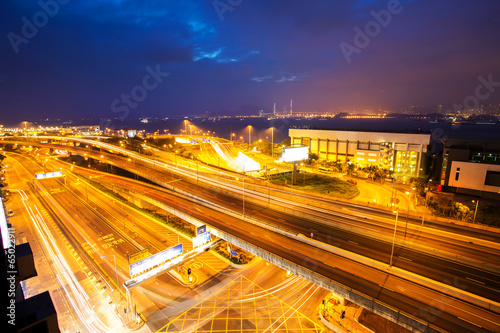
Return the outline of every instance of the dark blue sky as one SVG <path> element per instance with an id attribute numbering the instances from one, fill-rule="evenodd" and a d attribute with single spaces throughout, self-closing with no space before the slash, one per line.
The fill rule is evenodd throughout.
<path id="1" fill-rule="evenodd" d="M 191 1 L 61 0 L 4 0 L 0 2 L 1 55 L 0 82 L 0 124 L 56 117 L 67 119 L 157 116 L 161 117 L 209 113 L 227 113 L 243 108 L 270 111 L 275 101 L 278 110 L 288 109 L 292 98 L 295 111 L 338 111 L 346 109 L 400 108 L 410 104 L 434 105 L 473 102 L 480 76 L 500 83 L 500 0 L 463 1 L 459 0 L 368 1 L 216 0 Z M 499 104 L 500 84 L 479 90 L 481 104 Z M 367 30 L 369 41 L 355 34 Z M 378 13 L 379 24 L 373 13 Z"/>

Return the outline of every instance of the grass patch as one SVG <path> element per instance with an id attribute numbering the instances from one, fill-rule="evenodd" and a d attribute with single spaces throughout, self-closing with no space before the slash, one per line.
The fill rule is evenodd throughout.
<path id="1" fill-rule="evenodd" d="M 304 174 L 298 174 L 295 188 L 305 191 L 345 198 L 351 198 L 358 194 L 359 190 L 356 186 L 334 177 L 310 173 L 306 173 Z M 292 176 L 290 175 L 282 176 L 271 179 L 272 183 L 280 185 L 290 185 L 292 181 Z"/>
<path id="2" fill-rule="evenodd" d="M 229 260 L 233 263 L 242 265 L 250 263 L 253 260 L 255 256 L 249 253 L 244 253 L 242 260 L 238 260 L 238 258 L 230 255 L 227 250 L 227 243 L 221 243 L 223 244 L 219 244 L 215 247 L 212 250 L 216 252 L 223 257 Z"/>

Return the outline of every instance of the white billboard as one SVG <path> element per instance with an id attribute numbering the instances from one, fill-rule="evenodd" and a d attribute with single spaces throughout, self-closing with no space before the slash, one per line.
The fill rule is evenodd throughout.
<path id="1" fill-rule="evenodd" d="M 60 177 L 62 176 L 62 172 L 60 171 L 55 171 L 57 172 L 45 173 L 40 173 L 35 175 L 35 178 L 38 179 L 43 179 L 47 178 Z"/>
<path id="2" fill-rule="evenodd" d="M 247 172 L 258 171 L 260 170 L 260 166 L 258 162 L 255 161 L 249 157 L 240 152 L 239 151 L 237 159 L 235 159 L 238 164 L 238 165 L 243 172 Z"/>
<path id="3" fill-rule="evenodd" d="M 303 146 L 301 147 L 291 147 L 283 148 L 282 153 L 282 158 L 283 162 L 292 162 L 306 160 L 309 158 L 309 147 L 307 146 Z"/>

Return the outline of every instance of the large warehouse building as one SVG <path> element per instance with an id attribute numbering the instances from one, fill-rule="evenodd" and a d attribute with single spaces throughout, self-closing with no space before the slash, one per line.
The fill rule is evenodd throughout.
<path id="1" fill-rule="evenodd" d="M 309 146 L 311 153 L 316 153 L 322 159 L 333 161 L 348 161 L 363 167 L 371 164 L 386 168 L 400 175 L 417 176 L 424 174 L 423 163 L 432 134 L 360 131 L 338 130 L 296 129 L 289 129 L 289 134 L 291 141 L 291 145 L 302 145 Z"/>

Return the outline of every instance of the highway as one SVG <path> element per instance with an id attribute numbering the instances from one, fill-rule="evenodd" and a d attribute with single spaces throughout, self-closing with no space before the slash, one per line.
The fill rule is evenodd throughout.
<path id="1" fill-rule="evenodd" d="M 410 301 L 407 297 L 412 297 L 416 294 L 425 296 L 420 298 L 426 305 L 430 299 L 440 299 L 430 295 L 428 290 L 417 286 L 389 275 L 367 271 L 366 276 L 372 277 L 377 276 L 376 283 L 367 283 L 365 275 L 359 276 L 365 268 L 358 267 L 350 261 L 310 247 L 302 251 L 298 251 L 298 244 L 294 241 L 247 223 L 219 213 L 202 206 L 197 206 L 190 202 L 184 201 L 162 189 L 140 184 L 134 181 L 111 175 L 103 175 L 98 178 L 100 182 L 111 184 L 128 188 L 131 192 L 146 193 L 156 199 L 185 212 L 198 219 L 215 227 L 225 230 L 241 238 L 287 259 L 313 269 L 318 273 L 328 276 L 343 284 L 352 286 L 357 290 L 368 295 L 373 295 L 383 301 L 393 305 L 390 293 L 400 294 L 401 290 L 405 290 L 404 302 L 398 301 L 396 305 L 408 304 L 418 304 Z M 477 317 L 469 317 L 468 311 L 460 312 L 455 317 L 467 318 L 473 322 L 481 322 Z M 456 302 L 443 295 L 438 296 L 443 298 L 443 302 L 438 302 L 435 306 L 444 308 L 444 304 L 450 302 Z M 496 315 L 485 316 L 494 322 Z M 303 253 L 313 253 L 313 259 Z M 451 331 L 460 331 L 457 325 Z M 335 268 L 328 264 L 335 261 Z M 407 311 L 407 306 L 403 306 L 402 310 Z M 357 278 L 353 279 L 352 274 L 356 274 Z M 427 308 L 423 304 L 419 305 L 423 308 Z M 451 322 L 457 319 L 452 317 Z M 225 221 L 223 226 L 220 221 Z M 89 171 L 90 174 L 96 171 Z"/>
<path id="2" fill-rule="evenodd" d="M 69 184 L 65 187 L 62 180 L 48 179 L 37 181 L 41 185 L 38 191 L 43 192 L 41 188 L 46 188 L 47 192 L 40 195 L 46 197 L 48 202 L 54 198 L 55 202 L 50 203 L 49 207 L 55 207 L 51 213 L 65 231 L 62 238 L 70 239 L 71 244 L 76 244 L 77 253 L 81 253 L 82 259 L 92 261 L 100 262 L 99 257 L 103 253 L 120 255 L 121 251 L 127 252 L 131 250 L 124 242 L 114 243 L 124 239 L 117 231 L 121 228 L 123 212 L 127 215 L 137 213 L 118 203 L 112 204 L 110 198 L 89 186 L 85 185 L 81 179 L 72 176 L 68 173 L 65 181 Z M 137 304 L 137 308 L 147 319 L 147 323 L 153 331 L 160 328 L 166 323 L 163 317 L 157 320 L 151 320 L 159 311 L 173 309 L 180 311 L 183 307 L 182 303 L 190 304 L 189 300 L 204 295 L 203 290 L 211 287 L 217 281 L 236 278 L 233 269 L 217 260 L 213 260 L 211 253 L 206 253 L 194 261 L 189 263 L 194 269 L 194 274 L 198 290 L 183 288 L 171 283 L 171 279 L 165 274 L 145 283 L 134 292 L 134 300 Z M 19 167 L 23 180 L 33 179 L 33 174 L 27 170 L 38 170 L 32 160 L 17 154 L 8 154 L 23 163 L 23 168 Z M 102 262 L 100 268 L 114 286 L 114 271 L 112 265 L 113 261 L 106 258 Z M 294 281 L 287 290 L 289 294 L 282 297 L 288 298 L 303 294 L 299 290 L 310 285 Z M 137 236 L 133 241 L 140 242 L 140 226 L 142 223 L 147 230 L 150 226 L 143 217 L 135 215 L 137 219 Z M 156 239 L 166 243 L 164 230 L 155 229 L 155 237 L 145 237 L 152 241 Z M 119 257 L 118 268 L 121 283 L 127 269 Z M 106 228 L 100 224 L 106 224 L 114 220 L 114 225 Z M 115 217 L 110 216 L 105 217 L 109 210 L 114 210 Z M 87 216 L 80 220 L 74 219 L 68 215 L 75 216 Z M 79 193 L 79 198 L 67 192 L 74 191 Z M 98 208 L 101 218 L 95 214 L 94 208 Z M 61 196 L 68 197 L 66 201 L 59 202 Z M 88 242 L 76 239 L 83 235 Z M 99 178 L 100 173 L 91 173 L 94 177 Z M 79 231 L 69 231 L 76 225 Z M 89 228 L 85 227 L 86 219 L 90 219 L 88 223 Z M 89 207 L 81 201 L 89 202 Z M 101 329 L 100 331 L 110 331 L 110 329 Z M 89 255 L 94 253 L 94 259 Z M 168 243 L 175 243 L 169 239 Z M 74 271 L 79 273 L 79 268 Z"/>
<path id="3" fill-rule="evenodd" d="M 390 221 L 384 225 L 380 225 L 373 223 L 369 224 L 362 218 L 353 218 L 349 216 L 345 219 L 336 215 L 332 217 L 324 208 L 320 215 L 317 209 L 306 210 L 301 213 L 310 218 L 301 218 L 268 208 L 265 201 L 262 205 L 249 204 L 248 199 L 251 195 L 249 190 L 247 196 L 246 209 L 247 215 L 304 235 L 317 234 L 312 237 L 321 241 L 386 263 L 390 262 L 390 256 L 392 243 L 363 235 L 359 235 L 356 231 L 364 226 L 370 234 L 392 236 L 394 222 Z M 445 260 L 438 255 L 430 254 L 401 246 L 396 246 L 394 265 L 401 268 L 496 301 L 500 301 L 500 282 L 499 275 L 482 268 L 477 268 L 472 265 L 464 265 L 452 260 Z M 499 257 L 492 255 L 490 248 L 485 249 L 473 244 L 464 244 L 438 237 L 431 232 L 425 234 L 408 228 L 407 241 L 418 240 L 419 244 L 438 249 L 460 254 L 476 260 L 494 265 L 500 266 Z M 200 186 L 200 182 L 196 183 L 187 183 L 178 179 L 173 184 L 178 188 L 195 193 L 199 199 L 231 210 L 241 204 L 241 199 L 218 192 L 215 196 L 213 191 Z M 147 171 L 154 174 L 156 178 L 163 179 L 167 182 L 172 181 L 171 174 L 162 174 L 153 169 Z M 400 218 L 397 236 L 400 240 L 404 238 L 403 218 Z M 339 228 L 338 223 L 342 223 L 348 228 Z M 236 190 L 242 191 L 240 187 L 236 186 Z M 114 158 L 107 155 L 101 155 L 109 158 Z M 136 168 L 141 167 L 136 164 Z M 317 217 L 311 220 L 313 216 Z"/>
<path id="4" fill-rule="evenodd" d="M 325 223 L 313 224 L 318 222 L 308 221 L 307 223 L 314 223 L 312 224 L 306 224 L 304 227 L 304 223 L 305 225 L 304 219 L 299 219 L 296 221 L 292 220 L 292 218 L 297 218 L 293 216 L 287 216 L 286 219 L 281 218 L 284 216 L 282 213 L 278 212 L 276 216 L 271 216 L 270 220 L 271 219 L 273 223 L 274 224 L 278 223 L 277 221 L 285 220 L 283 221 L 289 224 L 284 224 L 283 227 L 285 227 L 290 228 L 294 226 L 297 227 L 297 225 L 301 225 L 298 231 L 305 231 L 304 228 L 309 230 L 317 230 L 316 232 L 317 234 L 321 234 L 326 233 L 324 234 L 330 235 L 334 234 L 337 236 L 336 232 L 340 232 L 336 229 L 334 233 L 332 229 L 324 229 L 326 227 L 330 228 L 332 226 L 325 226 Z M 295 242 L 289 247 L 294 249 L 293 250 L 289 249 L 285 250 L 285 252 L 284 253 L 282 248 L 280 249 L 278 244 L 280 244 L 280 242 L 274 244 L 279 247 L 277 247 L 273 248 L 273 253 L 277 254 L 286 258 L 286 254 L 290 255 L 291 254 L 287 252 L 294 252 L 297 257 L 302 259 L 302 262 L 309 264 L 312 262 L 316 264 L 318 269 L 323 268 L 324 272 L 328 272 L 328 268 L 326 267 L 322 267 L 322 265 L 323 264 L 319 264 L 319 262 L 317 256 L 314 256 L 314 259 L 305 259 L 309 257 L 304 257 L 307 252 L 307 251 L 300 252 L 296 252 L 298 245 L 305 246 L 305 245 Z M 366 239 L 363 244 L 361 241 L 362 237 L 358 239 L 352 239 L 352 235 L 347 234 L 347 235 L 340 237 L 340 235 L 337 239 L 333 239 L 326 237 L 327 239 L 325 240 L 335 243 L 342 241 L 345 242 L 341 246 L 341 247 L 345 247 L 349 245 L 345 243 L 346 242 L 351 244 L 355 248 L 359 246 L 355 246 L 361 244 L 362 250 L 361 249 L 362 252 L 366 251 L 370 252 L 370 247 L 366 243 Z M 216 196 L 216 198 L 214 198 L 214 196 L 213 191 L 208 191 L 206 192 L 207 198 L 203 199 L 206 200 L 212 200 L 209 202 L 214 202 L 212 201 L 216 199 L 220 200 L 216 203 L 219 204 L 228 203 L 231 205 L 236 205 L 236 202 L 241 201 L 236 199 L 232 197 L 226 197 L 219 192 Z M 247 203 L 246 204 L 246 211 L 248 212 L 252 212 L 253 215 L 253 211 L 258 212 L 259 210 L 264 211 L 265 209 L 265 214 L 262 215 L 266 216 L 270 216 L 270 211 L 268 208 L 267 210 L 265 206 L 254 206 Z M 355 288 L 361 291 L 362 292 L 367 291 L 372 291 L 378 289 L 376 288 L 370 288 L 366 289 L 366 285 L 364 290 L 362 287 L 363 283 L 361 283 L 359 287 Z M 380 253 L 377 255 L 383 255 L 382 253 L 386 251 L 380 251 L 380 246 L 384 246 L 383 245 L 379 244 L 374 247 L 376 248 L 371 251 L 375 251 L 374 252 L 378 249 Z M 283 237 L 274 233 L 272 236 L 268 235 L 267 237 L 269 241 L 272 239 L 274 240 L 277 237 Z M 255 240 L 255 244 L 254 241 L 250 241 L 250 242 L 258 246 L 262 247 L 263 244 Z M 196 175 L 196 179 L 198 180 L 202 180 L 204 176 L 200 176 L 197 172 Z M 188 183 L 188 187 L 194 190 L 193 187 L 196 184 L 190 183 Z M 204 192 L 199 188 L 195 191 L 200 197 L 200 193 Z M 386 288 L 383 288 L 383 290 L 379 290 L 378 294 L 383 295 L 385 291 Z M 317 255 L 321 254 L 321 256 L 319 257 L 321 257 L 327 253 L 323 251 L 319 251 Z M 385 234 L 390 234 L 391 228 L 386 228 Z M 429 259 L 425 259 L 421 261 L 420 265 L 422 266 L 425 264 L 422 264 L 428 261 L 428 260 Z M 256 238 L 258 234 L 259 236 L 261 231 L 254 234 L 255 233 L 249 233 L 252 234 Z M 107 159 L 110 160 L 114 159 L 116 157 L 111 157 L 107 155 L 106 156 Z M 234 225 L 242 224 L 241 220 L 238 222 L 234 221 Z M 179 186 L 182 182 L 178 181 L 176 181 L 176 186 Z M 466 276 L 463 281 L 467 280 L 471 281 L 472 279 L 470 276 L 468 280 Z M 137 168 L 141 167 L 136 162 L 135 167 Z M 230 229 L 232 234 L 234 233 L 232 232 L 238 232 L 235 230 Z M 184 203 L 190 206 L 193 206 L 193 203 L 188 203 L 190 204 Z M 248 224 L 245 224 L 245 228 L 250 228 Z M 451 282 L 450 283 L 460 284 L 455 281 Z M 315 249 L 314 248 L 313 252 L 317 252 L 319 250 Z M 316 229 L 316 227 L 319 227 L 324 228 L 322 229 Z M 401 253 L 397 252 L 396 253 L 401 257 Z M 411 264 L 409 265 L 413 267 L 416 264 Z M 468 290 L 472 290 L 467 286 L 466 289 Z M 404 262 L 408 262 L 409 261 L 405 259 L 401 259 L 406 261 Z M 475 321 L 471 321 L 474 322 L 478 322 L 476 317 Z M 399 232 L 398 236 L 400 237 L 402 236 Z M 195 212 L 191 211 L 192 216 Z M 339 219 L 338 215 L 334 218 Z M 265 199 L 267 200 L 268 198 L 266 195 Z M 361 223 L 364 219 L 360 219 Z M 242 235 L 237 235 L 237 237 L 240 237 Z M 386 248 L 389 244 L 385 244 Z M 320 261 L 324 264 L 325 262 L 325 261 Z M 404 264 L 403 260 L 400 264 Z M 233 186 L 234 189 L 238 186 Z M 198 206 L 197 210 L 201 209 Z M 314 229 L 311 228 L 311 226 L 314 226 Z M 332 254 L 327 254 L 328 257 Z M 405 256 L 403 256 L 403 258 L 408 258 Z M 214 225 L 213 223 L 209 223 L 209 224 Z M 325 260 L 327 261 L 326 262 L 330 262 L 329 260 Z M 153 172 L 150 169 L 149 172 Z M 172 202 L 168 203 L 172 205 Z M 280 239 L 281 242 L 284 239 Z M 463 316 L 463 313 L 459 314 Z M 214 214 L 213 210 L 211 213 Z M 494 281 L 493 277 L 491 280 Z M 466 317 L 460 317 L 463 318 L 468 318 Z M 384 230 L 383 228 L 379 230 Z M 283 244 L 287 243 L 285 241 Z M 357 242 L 357 240 L 359 241 L 361 242 Z M 370 295 L 369 293 L 366 294 Z M 287 241 L 290 242 L 290 240 Z M 338 272 L 335 273 L 338 274 Z M 474 293 L 476 293 L 475 290 Z M 478 321 L 481 322 L 481 320 Z M 277 217 L 280 216 L 282 217 Z M 226 218 L 228 217 L 223 217 Z M 406 236 L 409 237 L 411 236 Z M 323 258 L 318 258 L 321 259 Z M 453 275 L 455 274 L 450 274 Z M 329 275 L 324 275 L 327 276 Z M 391 279 L 393 278 L 392 276 Z M 394 303 L 389 303 L 392 304 Z M 408 312 L 411 313 L 413 312 Z"/>
<path id="5" fill-rule="evenodd" d="M 260 199 L 261 202 L 273 200 L 275 204 L 288 209 L 288 213 L 307 217 L 314 216 L 319 220 L 326 220 L 329 216 L 351 218 L 351 224 L 344 219 L 345 226 L 353 230 L 366 228 L 371 232 L 373 237 L 379 234 L 378 227 L 383 225 L 386 231 L 394 228 L 394 214 L 390 215 L 385 211 L 378 210 L 348 203 L 341 203 L 316 197 L 308 196 L 294 191 L 291 195 L 282 190 L 273 189 L 272 194 L 270 189 L 264 185 L 258 185 L 259 181 L 247 178 L 245 191 L 247 199 L 254 198 Z M 498 237 L 490 234 L 488 241 L 492 245 L 486 252 L 474 239 L 480 240 L 485 237 L 485 231 L 458 227 L 447 226 L 448 234 L 443 233 L 436 236 L 436 228 L 419 228 L 412 224 L 415 220 L 409 217 L 408 240 L 418 239 L 417 245 L 427 245 L 432 248 L 438 247 L 442 250 L 448 250 L 452 253 L 458 253 L 462 256 L 469 256 L 475 260 L 486 260 L 484 269 L 488 269 L 488 265 L 499 267 L 498 256 L 500 252 L 496 241 Z M 215 191 L 233 192 L 241 197 L 243 192 L 241 181 L 235 181 L 235 175 L 221 174 L 220 170 L 213 170 L 209 173 L 202 173 L 201 169 L 211 170 L 205 164 L 200 166 L 191 161 L 184 161 L 184 165 L 191 165 L 191 169 L 185 167 L 166 165 L 158 161 L 154 162 L 140 155 L 133 167 L 144 174 L 155 174 L 157 179 L 165 178 L 164 174 L 155 171 L 164 169 L 171 173 L 177 172 L 179 177 L 195 179 L 197 183 L 202 182 L 212 185 L 210 190 Z M 105 155 L 109 162 L 118 165 L 125 166 L 131 164 L 129 160 L 110 155 Z M 88 156 L 92 156 L 97 159 L 101 159 L 103 152 L 98 153 L 90 151 Z M 400 214 L 399 224 L 405 222 L 406 218 L 403 214 Z M 458 243 L 456 238 L 458 234 L 463 236 Z M 353 223 L 353 216 L 362 217 L 354 219 L 355 223 Z M 379 216 L 391 218 L 380 219 Z M 146 167 L 142 167 L 143 163 L 147 163 Z M 453 237 L 448 241 L 447 236 Z M 339 218 L 333 222 L 338 223 Z M 220 176 L 214 178 L 214 174 Z M 71 150 L 75 148 L 66 147 Z"/>
<path id="6" fill-rule="evenodd" d="M 112 256 L 116 256 L 119 285 L 130 278 L 128 270 L 128 255 L 146 247 L 150 249 L 151 254 L 175 245 L 180 240 L 188 252 L 192 247 L 191 239 L 181 236 L 127 206 L 114 203 L 109 197 L 90 186 L 85 186 L 76 178 L 69 181 L 70 185 L 65 187 L 63 180 L 54 178 L 36 182 L 35 186 L 39 194 L 39 200 L 44 203 L 48 213 L 62 232 L 62 236 L 70 241 L 71 245 L 83 259 L 94 265 L 99 272 L 108 280 L 113 289 L 116 289 L 116 283 L 114 261 Z M 134 293 L 134 300 L 140 313 L 146 317 L 157 311 L 191 298 L 193 294 L 189 286 L 178 279 L 180 275 L 174 278 L 170 273 L 159 275 L 154 281 L 142 285 Z M 213 259 L 211 254 L 207 252 L 205 260 L 212 263 L 211 267 L 207 265 L 193 273 L 198 284 L 202 283 L 209 277 L 227 269 L 228 265 Z M 8 154 L 22 163 L 23 167 L 20 171 L 23 180 L 34 179 L 31 171 L 40 169 L 32 160 L 17 154 Z M 78 189 L 79 195 L 74 194 L 73 189 Z M 122 293 L 124 298 L 124 288 L 120 287 Z M 137 223 L 131 222 L 133 217 Z M 102 254 L 108 257 L 101 258 Z M 187 267 L 181 267 L 185 271 Z"/>

